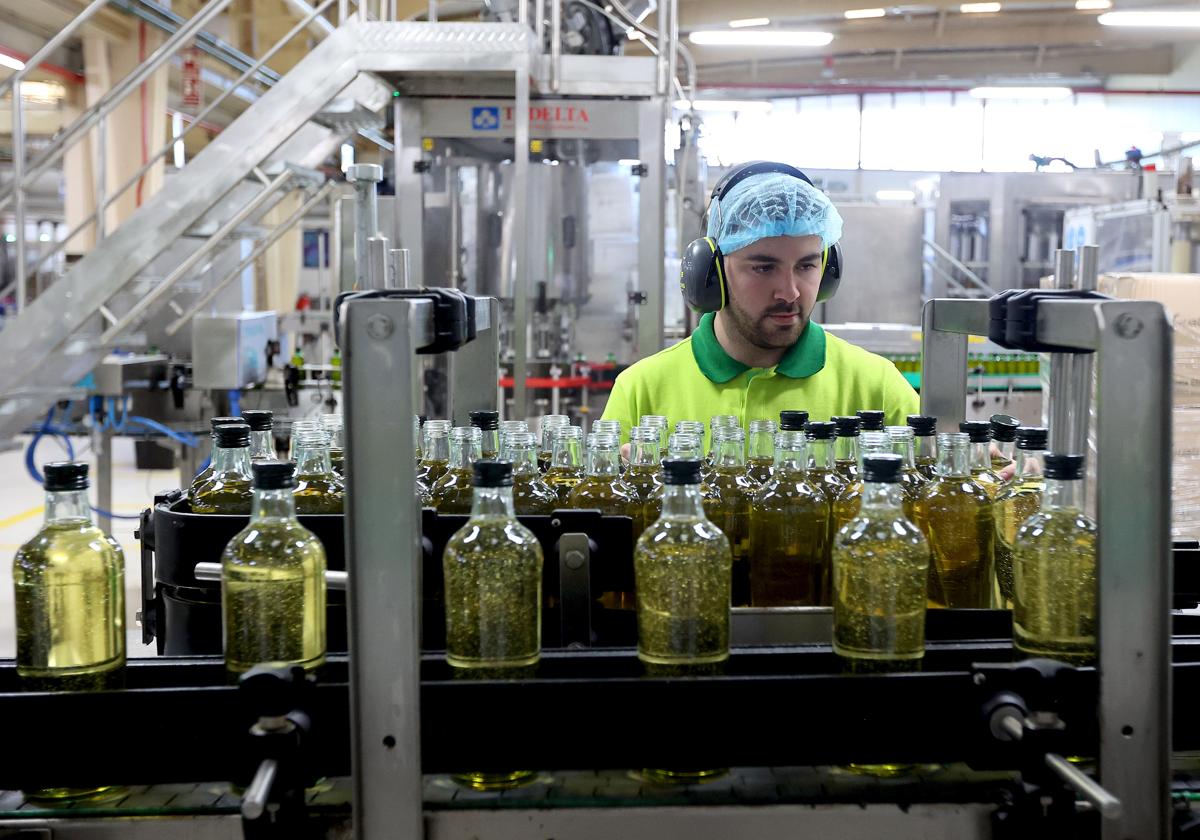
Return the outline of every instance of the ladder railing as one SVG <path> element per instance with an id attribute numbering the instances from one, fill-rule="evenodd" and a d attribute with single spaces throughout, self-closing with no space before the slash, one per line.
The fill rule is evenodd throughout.
<path id="1" fill-rule="evenodd" d="M 991 297 L 997 291 L 965 264 L 933 240 L 928 238 L 923 238 L 923 243 L 929 250 L 924 257 L 925 264 L 946 281 L 954 291 L 965 297 Z M 949 268 L 942 266 L 943 261 Z"/>

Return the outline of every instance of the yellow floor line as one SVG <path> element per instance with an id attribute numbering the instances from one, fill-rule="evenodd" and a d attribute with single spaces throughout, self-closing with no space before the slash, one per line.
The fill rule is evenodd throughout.
<path id="1" fill-rule="evenodd" d="M 0 530 L 11 526 L 32 518 L 43 511 L 43 505 L 38 505 L 27 510 L 4 519 L 0 520 Z"/>

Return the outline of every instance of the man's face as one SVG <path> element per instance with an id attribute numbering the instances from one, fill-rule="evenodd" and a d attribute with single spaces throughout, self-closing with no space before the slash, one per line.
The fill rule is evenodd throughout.
<path id="1" fill-rule="evenodd" d="M 822 270 L 821 239 L 817 236 L 778 236 L 760 240 L 727 256 L 724 261 L 730 296 L 727 308 L 733 328 L 748 342 L 763 349 L 785 348 L 793 344 L 803 332 L 816 301 Z"/>

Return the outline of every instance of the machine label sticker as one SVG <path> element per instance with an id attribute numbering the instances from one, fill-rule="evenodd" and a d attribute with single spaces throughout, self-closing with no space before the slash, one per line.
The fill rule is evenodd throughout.
<path id="1" fill-rule="evenodd" d="M 471 121 L 472 129 L 482 131 L 495 131 L 499 129 L 500 125 L 500 115 L 499 108 L 494 106 L 478 106 L 472 108 Z"/>

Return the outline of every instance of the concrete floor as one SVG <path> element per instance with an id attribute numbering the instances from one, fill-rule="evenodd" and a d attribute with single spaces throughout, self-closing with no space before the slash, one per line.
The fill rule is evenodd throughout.
<path id="1" fill-rule="evenodd" d="M 41 526 L 43 511 L 43 492 L 27 472 L 24 463 L 26 439 L 21 438 L 21 448 L 0 452 L 0 658 L 12 658 L 15 654 L 14 614 L 11 559 L 21 544 L 31 538 Z M 113 462 L 113 513 L 135 515 L 149 506 L 156 491 L 180 486 L 179 471 L 140 471 L 135 468 L 134 448 L 132 439 L 114 439 Z M 127 652 L 130 657 L 155 656 L 154 645 L 142 645 L 141 630 L 134 618 L 140 603 L 140 549 L 134 535 L 137 519 L 115 519 L 113 535 L 123 547 L 126 563 L 126 604 Z M 38 464 L 65 458 L 65 453 L 60 443 L 47 437 L 40 443 L 37 455 Z M 86 438 L 73 438 L 77 459 L 89 462 L 92 466 L 94 481 L 95 457 Z M 92 502 L 96 500 L 95 487 L 92 487 Z"/>

